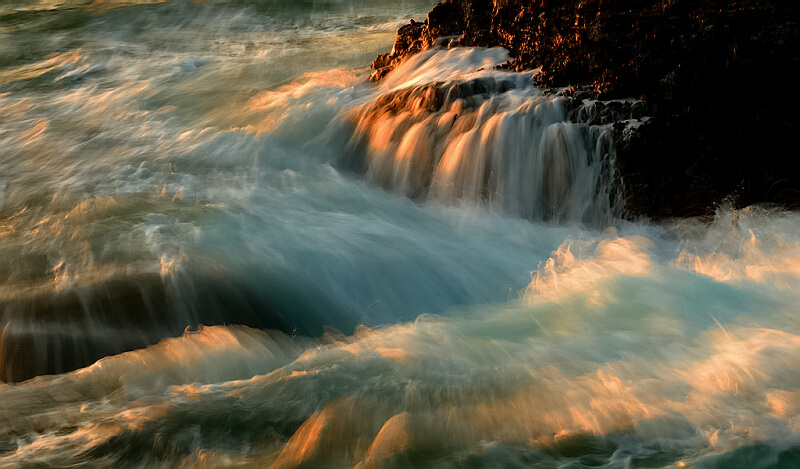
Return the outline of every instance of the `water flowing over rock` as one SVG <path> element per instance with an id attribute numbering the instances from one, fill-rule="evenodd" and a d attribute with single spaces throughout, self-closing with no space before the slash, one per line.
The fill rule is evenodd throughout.
<path id="1" fill-rule="evenodd" d="M 373 79 L 380 79 L 410 55 L 437 45 L 501 46 L 508 50 L 512 58 L 500 67 L 517 71 L 541 68 L 538 79 L 540 86 L 571 86 L 577 107 L 584 98 L 616 99 L 631 98 L 647 100 L 651 119 L 634 131 L 617 125 L 617 167 L 625 184 L 628 213 L 653 217 L 707 215 L 725 199 L 739 206 L 768 202 L 795 208 L 800 202 L 800 162 L 786 154 L 798 129 L 798 119 L 785 97 L 795 82 L 793 72 L 800 63 L 800 9 L 797 3 L 783 0 L 756 1 L 657 1 L 653 0 L 601 1 L 450 0 L 436 5 L 424 23 L 415 23 L 400 29 L 393 51 L 375 60 Z"/>
<path id="2" fill-rule="evenodd" d="M 291 468 L 302 469 L 603 467 L 608 468 L 800 468 L 800 211 L 722 205 L 712 219 L 625 220 L 619 192 L 629 191 L 628 207 L 667 212 L 706 187 L 678 185 L 686 161 L 757 172 L 774 155 L 746 147 L 770 129 L 777 144 L 791 138 L 780 118 L 793 111 L 786 99 L 766 101 L 762 81 L 745 76 L 675 74 L 669 81 L 670 99 L 632 89 L 656 82 L 623 81 L 622 62 L 607 61 L 653 43 L 638 42 L 635 28 L 610 36 L 601 27 L 619 20 L 673 15 L 675 29 L 693 21 L 695 9 L 722 16 L 716 3 L 584 2 L 585 25 L 598 24 L 600 36 L 573 37 L 574 19 L 550 14 L 578 8 L 577 2 L 449 2 L 418 23 L 434 0 L 75 1 L 3 0 L 0 4 L 0 468 Z M 739 27 L 790 38 L 791 4 L 771 33 L 748 2 Z M 718 123 L 721 134 L 704 134 L 711 159 L 727 135 L 728 160 L 696 160 L 689 141 Z M 364 64 L 389 48 L 400 25 L 404 31 L 379 80 L 369 82 Z M 679 70 L 717 67 L 726 55 L 710 58 L 699 49 Z M 718 79 L 722 87 L 757 81 L 733 94 L 687 89 Z M 735 57 L 773 66 L 767 46 L 762 60 L 738 42 Z M 639 64 L 671 63 L 684 49 L 641 57 Z M 574 57 L 567 79 L 548 58 Z M 711 123 L 699 102 L 731 111 Z M 582 46 L 599 60 L 598 69 L 583 69 Z M 618 47 L 593 53 L 595 39 Z M 593 72 L 611 73 L 596 88 Z M 614 11 L 606 20 L 588 13 Z"/>
<path id="3" fill-rule="evenodd" d="M 459 48 L 447 50 L 433 49 L 417 55 L 390 73 L 385 79 L 388 90 L 366 105 L 355 108 L 347 117 L 356 124 L 348 155 L 363 155 L 363 160 L 354 163 L 363 168 L 371 180 L 392 191 L 419 200 L 448 204 L 459 203 L 486 204 L 501 212 L 533 220 L 574 221 L 606 226 L 617 214 L 614 173 L 614 150 L 611 141 L 612 128 L 596 109 L 603 105 L 573 107 L 574 122 L 569 121 L 567 105 L 575 105 L 574 100 L 543 91 L 534 85 L 538 73 L 518 73 L 494 70 L 492 64 L 500 63 L 508 57 L 503 49 Z M 465 63 L 481 64 L 483 69 L 472 74 L 446 73 Z"/>

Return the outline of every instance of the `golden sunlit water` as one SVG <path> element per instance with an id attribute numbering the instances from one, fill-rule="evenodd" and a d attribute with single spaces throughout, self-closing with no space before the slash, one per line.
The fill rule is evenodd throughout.
<path id="1" fill-rule="evenodd" d="M 278 468 L 605 467 L 783 468 L 800 461 L 800 215 L 768 207 L 719 207 L 711 220 L 630 221 L 624 218 L 624 182 L 616 179 L 612 126 L 587 124 L 588 105 L 570 114 L 564 98 L 533 86 L 539 70 L 517 73 L 494 68 L 510 58 L 503 48 L 433 48 L 410 58 L 379 82 L 368 82 L 370 60 L 390 48 L 398 27 L 427 13 L 433 1 L 61 2 L 21 0 L 0 6 L 0 467 L 271 467 Z"/>

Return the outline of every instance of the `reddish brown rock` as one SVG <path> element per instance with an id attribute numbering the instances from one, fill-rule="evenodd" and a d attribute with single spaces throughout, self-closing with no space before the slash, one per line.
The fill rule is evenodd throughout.
<path id="1" fill-rule="evenodd" d="M 374 79 L 382 77 L 408 55 L 433 45 L 439 37 L 458 36 L 456 43 L 467 46 L 503 46 L 514 58 L 503 67 L 517 71 L 541 67 L 540 84 L 547 87 L 571 86 L 600 99 L 643 98 L 648 102 L 653 118 L 623 140 L 619 134 L 617 161 L 631 214 L 658 217 L 708 214 L 723 198 L 741 206 L 759 202 L 778 203 L 788 207 L 800 206 L 800 161 L 792 138 L 800 131 L 789 93 L 797 81 L 793 71 L 800 68 L 800 2 L 789 0 L 559 0 L 452 0 L 435 6 L 425 23 L 403 27 L 391 54 L 376 59 Z"/>

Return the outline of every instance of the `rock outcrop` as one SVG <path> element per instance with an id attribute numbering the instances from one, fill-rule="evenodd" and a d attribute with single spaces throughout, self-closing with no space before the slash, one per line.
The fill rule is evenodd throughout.
<path id="1" fill-rule="evenodd" d="M 451 0 L 436 5 L 424 22 L 413 22 L 399 30 L 393 51 L 375 59 L 373 79 L 380 79 L 411 54 L 435 45 L 502 46 L 509 50 L 513 59 L 502 66 L 515 71 L 542 67 L 541 87 L 572 87 L 565 93 L 578 104 L 584 99 L 638 98 L 646 101 L 651 118 L 632 133 L 617 125 L 617 166 L 624 184 L 628 211 L 634 216 L 660 217 L 706 215 L 724 200 L 741 207 L 755 203 L 777 203 L 789 208 L 800 206 L 800 156 L 793 138 L 800 130 L 791 94 L 800 62 L 800 3 L 790 0 L 556 0 Z"/>

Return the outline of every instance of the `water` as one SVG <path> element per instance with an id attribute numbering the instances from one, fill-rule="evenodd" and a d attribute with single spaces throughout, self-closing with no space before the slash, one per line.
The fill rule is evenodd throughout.
<path id="1" fill-rule="evenodd" d="M 713 221 L 626 222 L 608 128 L 568 120 L 565 101 L 531 87 L 534 74 L 493 70 L 507 55 L 502 49 L 440 49 L 417 56 L 378 84 L 366 81 L 371 58 L 389 48 L 398 25 L 423 15 L 433 3 L 368 1 L 211 3 L 21 2 L 0 6 L 0 382 L 0 460 L 1 467 L 794 467 L 800 464 L 800 301 L 800 217 L 759 206 L 741 210 L 721 206 Z"/>

